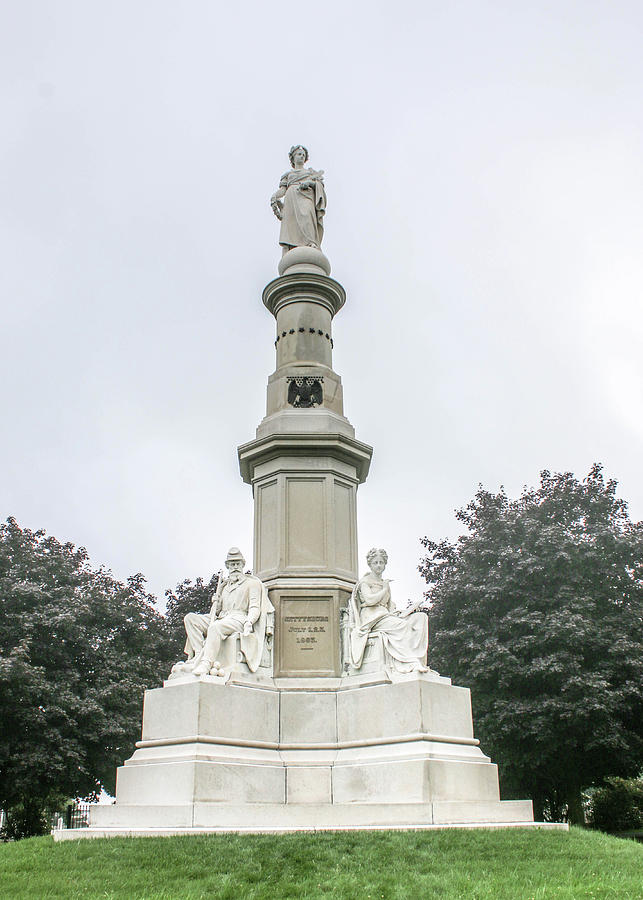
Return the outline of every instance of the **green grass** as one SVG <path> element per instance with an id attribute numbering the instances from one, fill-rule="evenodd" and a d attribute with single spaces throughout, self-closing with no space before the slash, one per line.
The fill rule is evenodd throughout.
<path id="1" fill-rule="evenodd" d="M 643 899 L 643 845 L 573 828 L 569 832 L 517 830 L 455 830 L 415 832 L 359 832 L 271 835 L 217 835 L 185 837 L 82 840 L 55 844 L 51 838 L 37 838 L 0 846 L 0 898 L 126 898 L 130 900 L 197 900 L 261 900 L 324 898 L 355 900 L 462 898 L 466 900 L 548 898 L 616 898 L 620 900 Z"/>

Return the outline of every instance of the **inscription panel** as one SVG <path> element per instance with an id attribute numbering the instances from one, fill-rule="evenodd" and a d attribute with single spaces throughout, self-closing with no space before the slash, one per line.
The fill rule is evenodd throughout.
<path id="1" fill-rule="evenodd" d="M 307 599 L 294 599 L 282 597 L 279 604 L 279 666 L 280 674 L 291 676 L 303 675 L 330 675 L 335 673 L 336 643 L 336 630 L 333 618 L 334 605 L 331 598 Z"/>

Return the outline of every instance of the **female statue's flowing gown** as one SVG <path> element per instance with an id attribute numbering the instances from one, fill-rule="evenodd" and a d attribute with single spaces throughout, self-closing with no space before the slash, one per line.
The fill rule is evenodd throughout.
<path id="1" fill-rule="evenodd" d="M 323 217 L 327 206 L 322 174 L 310 168 L 301 168 L 285 173 L 280 180 L 279 188 L 285 188 L 279 243 L 288 248 L 299 246 L 310 246 L 320 248 L 323 235 Z M 301 181 L 314 181 L 314 188 L 301 188 Z"/>
<path id="2" fill-rule="evenodd" d="M 389 586 L 370 572 L 359 581 L 354 590 L 350 602 L 350 617 L 351 621 L 350 644 L 352 664 L 358 669 L 361 665 L 367 640 L 371 633 L 380 633 L 387 656 L 389 656 L 392 668 L 400 672 L 410 672 L 424 666 L 428 644 L 428 619 L 424 613 L 413 613 L 406 617 L 401 617 L 392 613 L 393 608 Z"/>

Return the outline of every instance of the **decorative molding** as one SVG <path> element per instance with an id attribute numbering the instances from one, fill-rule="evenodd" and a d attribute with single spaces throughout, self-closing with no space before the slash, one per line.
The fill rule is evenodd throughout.
<path id="1" fill-rule="evenodd" d="M 413 733 L 378 737 L 356 741 L 347 741 L 308 743 L 286 743 L 267 741 L 236 739 L 198 735 L 173 738 L 139 741 L 135 745 L 137 749 L 196 743 L 214 744 L 262 749 L 289 750 L 337 750 L 415 742 L 419 741 L 470 746 L 478 747 L 480 743 L 478 739 L 435 734 L 428 732 L 417 732 Z"/>
<path id="2" fill-rule="evenodd" d="M 288 387 L 287 400 L 289 404 L 295 408 L 310 408 L 322 405 L 323 401 L 323 376 L 287 376 Z"/>

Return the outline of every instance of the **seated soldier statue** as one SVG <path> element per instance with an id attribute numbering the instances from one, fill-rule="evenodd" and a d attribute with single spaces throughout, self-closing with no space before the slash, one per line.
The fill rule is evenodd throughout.
<path id="1" fill-rule="evenodd" d="M 181 674 L 190 673 L 196 676 L 212 674 L 217 675 L 229 674 L 230 665 L 226 642 L 234 635 L 238 634 L 240 649 L 250 671 L 255 672 L 259 666 L 263 652 L 268 614 L 273 611 L 265 586 L 259 579 L 248 573 L 244 573 L 245 560 L 240 550 L 234 546 L 228 552 L 225 563 L 229 576 L 219 582 L 209 614 L 189 613 L 184 618 L 187 637 L 185 650 L 188 660 L 175 664 L 170 677 Z"/>

